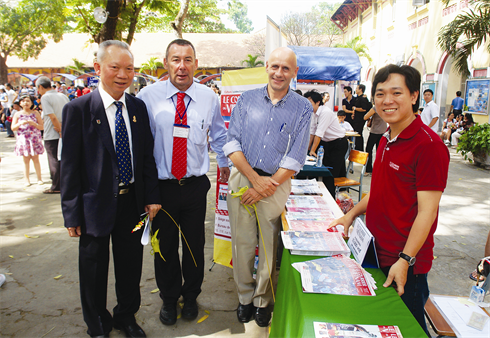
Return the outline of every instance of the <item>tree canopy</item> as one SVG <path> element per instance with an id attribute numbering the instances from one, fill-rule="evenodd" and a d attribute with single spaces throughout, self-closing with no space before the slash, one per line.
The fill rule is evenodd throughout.
<path id="1" fill-rule="evenodd" d="M 234 23 L 238 30 L 242 33 L 250 33 L 253 31 L 252 22 L 247 16 L 248 10 L 248 5 L 244 4 L 237 0 L 233 0 L 228 3 L 228 16 Z"/>
<path id="2" fill-rule="evenodd" d="M 19 1 L 14 7 L 3 0 L 0 0 L 0 81 L 3 83 L 7 82 L 7 57 L 14 55 L 25 61 L 29 58 L 38 56 L 45 47 L 49 38 L 57 42 L 61 40 L 64 29 L 65 15 L 64 0 L 25 0 Z"/>

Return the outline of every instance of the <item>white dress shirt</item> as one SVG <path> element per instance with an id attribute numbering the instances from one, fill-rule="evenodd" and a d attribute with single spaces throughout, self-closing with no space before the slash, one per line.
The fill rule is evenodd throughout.
<path id="1" fill-rule="evenodd" d="M 184 104 L 187 108 L 187 123 L 190 127 L 187 143 L 187 171 L 185 177 L 205 175 L 209 170 L 209 158 L 207 144 L 207 138 L 209 130 L 209 140 L 212 148 L 217 154 L 218 167 L 228 167 L 228 161 L 222 150 L 223 145 L 225 144 L 227 131 L 220 110 L 219 99 L 212 90 L 203 85 L 193 83 L 185 92 Z M 155 141 L 154 150 L 154 156 L 158 171 L 159 180 L 175 179 L 171 172 L 173 147 L 173 131 L 175 119 L 178 89 L 169 81 L 159 81 L 141 90 L 137 97 L 144 101 L 148 110 L 151 130 Z"/>
<path id="2" fill-rule="evenodd" d="M 317 117 L 317 124 L 312 123 L 310 130 L 310 134 L 320 137 L 323 141 L 328 142 L 344 137 L 346 133 L 346 130 L 340 126 L 340 124 L 336 115 L 331 109 L 325 106 L 320 106 L 316 112 L 314 113 Z"/>
<path id="3" fill-rule="evenodd" d="M 438 118 L 439 116 L 439 107 L 432 99 L 426 106 L 422 112 L 421 114 L 421 118 L 423 122 L 425 125 L 429 125 L 432 120 L 436 117 Z M 431 128 L 434 132 L 438 133 L 438 125 L 437 120 L 436 122 Z"/>
<path id="4" fill-rule="evenodd" d="M 110 129 L 112 137 L 113 143 L 115 146 L 115 119 L 117 108 L 114 103 L 116 100 L 109 95 L 100 85 L 98 88 L 100 94 L 106 114 Z M 131 161 L 133 173 L 133 177 L 131 178 L 130 183 L 134 183 L 134 158 L 133 153 L 132 138 L 130 121 L 128 111 L 126 106 L 125 97 L 125 93 L 118 101 L 122 102 L 122 115 L 125 122 L 128 135 L 129 142 L 131 155 Z"/>

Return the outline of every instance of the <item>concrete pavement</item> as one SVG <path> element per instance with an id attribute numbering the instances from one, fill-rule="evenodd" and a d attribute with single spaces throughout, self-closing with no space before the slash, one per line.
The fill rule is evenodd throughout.
<path id="1" fill-rule="evenodd" d="M 6 274 L 7 280 L 0 290 L 0 336 L 5 337 L 84 337 L 86 330 L 80 306 L 78 283 L 78 240 L 68 237 L 61 214 L 59 195 L 44 195 L 41 191 L 49 187 L 49 171 L 45 154 L 40 157 L 45 186 L 23 187 L 23 159 L 13 155 L 15 140 L 6 138 L 4 133 L 0 133 L 0 256 L 0 273 Z M 440 208 L 439 226 L 436 233 L 434 254 L 436 258 L 429 278 L 431 293 L 467 296 L 473 283 L 467 277 L 482 256 L 487 234 L 490 229 L 490 173 L 466 162 L 453 149 L 451 153 L 448 187 L 443 195 Z M 151 293 L 156 287 L 153 271 L 153 258 L 148 247 L 145 248 L 143 275 L 141 283 L 142 303 L 137 319 L 149 337 L 268 337 L 268 328 L 258 328 L 253 321 L 244 325 L 237 322 L 235 312 L 238 302 L 231 269 L 218 265 L 209 271 L 212 264 L 216 167 L 214 159 L 209 177 L 213 183 L 208 195 L 208 208 L 206 220 L 206 269 L 203 291 L 198 300 L 200 310 L 198 319 L 205 315 L 205 310 L 209 311 L 209 317 L 202 322 L 178 320 L 176 325 L 168 328 L 160 323 L 158 315 L 162 303 L 157 293 Z M 114 280 L 111 267 L 108 292 L 108 310 L 115 306 Z M 110 337 L 124 337 L 121 331 L 113 330 Z M 366 178 L 364 190 L 369 190 L 370 179 Z M 35 174 L 31 171 L 31 181 L 35 182 Z"/>

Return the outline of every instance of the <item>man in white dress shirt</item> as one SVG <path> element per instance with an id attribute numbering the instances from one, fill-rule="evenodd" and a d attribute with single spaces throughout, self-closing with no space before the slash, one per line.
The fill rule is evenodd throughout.
<path id="1" fill-rule="evenodd" d="M 424 124 L 425 124 L 435 132 L 438 133 L 438 127 L 439 111 L 439 107 L 433 100 L 433 91 L 430 89 L 426 89 L 423 94 L 426 105 L 424 109 L 421 114 L 421 118 Z"/>
<path id="2" fill-rule="evenodd" d="M 166 325 L 174 325 L 177 319 L 177 302 L 182 294 L 184 300 L 182 319 L 195 319 L 199 313 L 196 299 L 200 293 L 204 274 L 204 245 L 205 241 L 204 226 L 208 191 L 210 187 L 210 182 L 206 175 L 210 164 L 207 145 L 208 131 L 211 147 L 216 153 L 222 182 L 227 182 L 229 175 L 228 161 L 222 150 L 226 140 L 226 128 L 220 112 L 219 100 L 212 90 L 203 85 L 193 83 L 193 76 L 198 64 L 193 46 L 188 40 L 178 39 L 171 42 L 167 48 L 164 64 L 169 74 L 169 80 L 158 82 L 143 89 L 138 95 L 147 105 L 151 129 L 155 140 L 154 154 L 157 167 L 163 210 L 153 222 L 153 232 L 159 231 L 160 248 L 164 261 L 159 254 L 155 254 L 155 276 L 164 303 L 160 312 L 160 321 Z M 183 235 L 182 242 L 182 265 L 179 256 L 179 230 L 173 220 L 179 225 Z"/>

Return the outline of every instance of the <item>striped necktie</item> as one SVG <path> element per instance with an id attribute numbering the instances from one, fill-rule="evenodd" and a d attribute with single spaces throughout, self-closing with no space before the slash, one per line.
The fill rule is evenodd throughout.
<path id="1" fill-rule="evenodd" d="M 129 184 L 133 175 L 132 170 L 131 154 L 130 149 L 128 134 L 126 126 L 124 119 L 122 115 L 122 102 L 118 101 L 113 102 L 117 108 L 115 120 L 115 149 L 117 157 L 118 162 L 119 172 L 120 184 L 125 185 Z"/>

